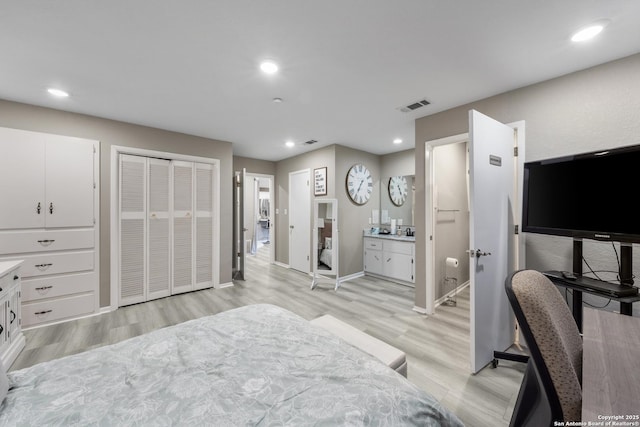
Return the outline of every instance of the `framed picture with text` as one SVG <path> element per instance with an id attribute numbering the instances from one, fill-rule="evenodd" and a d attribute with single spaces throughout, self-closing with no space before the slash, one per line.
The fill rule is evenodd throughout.
<path id="1" fill-rule="evenodd" d="M 314 195 L 317 196 L 327 195 L 327 167 L 320 168 L 314 169 Z"/>

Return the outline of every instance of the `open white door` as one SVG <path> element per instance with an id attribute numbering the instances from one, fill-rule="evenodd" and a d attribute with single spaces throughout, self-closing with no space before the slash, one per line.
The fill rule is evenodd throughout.
<path id="1" fill-rule="evenodd" d="M 505 292 L 504 281 L 515 265 L 516 248 L 513 242 L 515 218 L 517 217 L 518 207 L 514 190 L 515 162 L 514 158 L 515 132 L 513 128 L 496 121 L 472 109 L 469 114 L 470 128 L 469 152 L 470 174 L 469 188 L 470 196 L 470 313 L 471 326 L 470 340 L 471 372 L 476 373 L 494 359 L 494 351 L 505 351 L 514 341 L 514 322 Z"/>

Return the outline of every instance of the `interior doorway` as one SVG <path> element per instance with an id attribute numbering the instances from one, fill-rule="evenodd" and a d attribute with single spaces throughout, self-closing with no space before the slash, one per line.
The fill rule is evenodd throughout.
<path id="1" fill-rule="evenodd" d="M 274 179 L 273 175 L 256 174 L 247 172 L 245 176 L 244 189 L 244 210 L 243 214 L 245 231 L 243 244 L 248 263 L 259 258 L 262 262 L 275 263 L 274 235 L 275 223 L 273 215 L 274 197 Z"/>
<path id="2" fill-rule="evenodd" d="M 521 184 L 523 156 L 518 156 L 519 151 L 524 152 L 524 121 L 506 126 L 471 109 L 469 116 L 469 133 L 427 142 L 425 148 L 426 228 L 427 232 L 426 257 L 426 313 L 433 314 L 436 306 L 455 292 L 446 277 L 456 276 L 458 289 L 469 283 L 470 329 L 470 366 L 473 373 L 477 372 L 494 358 L 494 351 L 503 351 L 513 343 L 513 321 L 504 290 L 504 281 L 508 273 L 524 264 L 524 244 L 517 231 L 521 200 Z M 439 152 L 447 147 L 468 147 L 464 151 L 465 159 L 464 178 L 445 174 L 445 179 L 438 175 L 438 164 L 446 165 L 445 171 L 451 169 L 447 161 L 439 158 Z M 456 181 L 458 189 L 457 195 L 449 194 L 449 187 L 456 187 Z"/>

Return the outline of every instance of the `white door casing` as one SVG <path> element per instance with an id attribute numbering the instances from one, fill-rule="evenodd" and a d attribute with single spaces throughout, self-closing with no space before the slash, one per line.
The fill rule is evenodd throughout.
<path id="1" fill-rule="evenodd" d="M 311 221 L 311 209 L 310 205 L 311 201 L 310 188 L 310 170 L 307 169 L 289 173 L 289 267 L 296 270 L 306 273 L 310 273 Z"/>
<path id="2" fill-rule="evenodd" d="M 504 281 L 515 265 L 515 248 L 512 243 L 518 208 L 514 187 L 515 165 L 514 149 L 515 143 L 514 129 L 471 109 L 469 113 L 469 144 L 470 238 L 470 356 L 472 373 L 476 373 L 494 359 L 494 351 L 505 351 L 514 341 L 514 321 L 505 292 Z"/>

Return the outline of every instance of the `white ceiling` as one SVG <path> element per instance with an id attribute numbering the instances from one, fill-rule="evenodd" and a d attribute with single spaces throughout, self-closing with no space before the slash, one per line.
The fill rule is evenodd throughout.
<path id="1" fill-rule="evenodd" d="M 381 154 L 413 148 L 415 118 L 640 52 L 640 0 L 573 0 L 549 1 L 499 0 L 150 0 L 68 0 L 62 1 L 0 0 L 0 98 L 134 123 L 232 142 L 235 155 L 275 161 L 334 143 Z M 573 31 L 603 17 L 611 22 L 598 39 L 579 45 L 568 40 Z M 263 75 L 257 66 L 263 59 L 274 59 L 280 66 L 279 74 Z M 414 112 L 402 113 L 398 108 L 426 97 L 432 104 Z M 57 100 L 45 92 L 52 85 L 71 93 L 71 97 Z M 297 143 L 291 150 L 283 145 L 287 139 Z M 311 138 L 320 141 L 311 147 L 303 143 Z M 403 144 L 392 145 L 393 138 L 403 138 Z M 272 102 L 274 96 L 284 99 L 280 105 Z"/>

